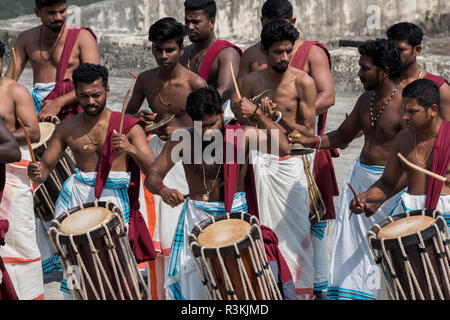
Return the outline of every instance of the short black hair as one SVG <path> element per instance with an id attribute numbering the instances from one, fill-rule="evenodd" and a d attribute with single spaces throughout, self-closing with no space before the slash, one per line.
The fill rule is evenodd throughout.
<path id="1" fill-rule="evenodd" d="M 377 39 L 375 40 L 368 40 L 359 46 L 358 50 L 361 56 L 368 56 L 372 58 L 374 64 L 379 70 L 389 67 L 389 77 L 392 81 L 400 77 L 403 71 L 400 56 L 400 51 L 392 40 L 382 39 Z"/>
<path id="2" fill-rule="evenodd" d="M 402 22 L 397 24 L 392 25 L 386 32 L 387 37 L 392 40 L 403 41 L 407 41 L 410 46 L 416 46 L 421 45 L 423 37 L 423 32 L 421 28 L 416 25 L 412 23 L 406 22 Z"/>
<path id="3" fill-rule="evenodd" d="M 193 121 L 203 121 L 207 115 L 211 115 L 220 114 L 222 111 L 222 106 L 220 94 L 218 92 L 214 87 L 208 86 L 209 87 L 200 88 L 194 91 L 188 96 L 186 104 L 186 111 Z"/>
<path id="4" fill-rule="evenodd" d="M 102 78 L 102 84 L 105 89 L 108 85 L 108 69 L 102 65 L 98 65 L 86 63 L 80 65 L 73 71 L 73 75 L 72 77 L 75 89 L 79 83 L 86 83 L 90 84 L 94 82 L 100 78 Z"/>
<path id="5" fill-rule="evenodd" d="M 418 79 L 409 84 L 403 89 L 402 94 L 403 97 L 413 98 L 417 99 L 418 104 L 427 109 L 435 104 L 438 106 L 438 111 L 440 108 L 440 92 L 438 86 L 432 81 L 428 79 Z"/>
<path id="6" fill-rule="evenodd" d="M 36 8 L 40 10 L 41 9 L 44 7 L 48 6 L 52 6 L 61 3 L 67 3 L 67 0 L 35 0 Z"/>
<path id="7" fill-rule="evenodd" d="M 203 11 L 208 18 L 209 19 L 215 18 L 217 10 L 216 2 L 213 0 L 185 0 L 184 5 L 186 11 L 188 11 L 203 10 Z"/>
<path id="8" fill-rule="evenodd" d="M 152 25 L 149 30 L 149 35 L 148 39 L 152 42 L 159 41 L 175 40 L 181 48 L 182 44 L 183 46 L 184 38 L 187 34 L 186 27 L 175 19 L 171 17 L 167 17 L 159 20 Z"/>
<path id="9" fill-rule="evenodd" d="M 0 40 L 0 59 L 3 59 L 3 57 L 5 53 L 5 46 Z"/>
<path id="10" fill-rule="evenodd" d="M 275 20 L 277 21 L 272 21 L 264 25 L 261 34 L 261 42 L 265 50 L 268 51 L 270 47 L 271 47 L 273 43 L 287 40 L 294 44 L 297 39 L 299 38 L 299 34 L 298 30 L 289 23 L 283 20 Z"/>
<path id="11" fill-rule="evenodd" d="M 293 8 L 291 3 L 287 0 L 267 0 L 262 7 L 262 18 L 275 19 L 293 19 Z"/>

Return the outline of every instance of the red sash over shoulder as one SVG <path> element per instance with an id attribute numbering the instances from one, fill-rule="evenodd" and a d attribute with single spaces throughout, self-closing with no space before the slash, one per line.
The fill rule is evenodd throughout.
<path id="1" fill-rule="evenodd" d="M 446 83 L 448 84 L 448 81 L 445 79 L 438 76 L 434 75 L 430 73 L 427 73 L 424 77 L 423 79 L 427 79 L 433 81 L 438 87 L 439 88 Z"/>
<path id="2" fill-rule="evenodd" d="M 78 35 L 81 30 L 88 30 L 94 37 L 96 39 L 94 32 L 90 28 L 81 27 L 70 25 L 67 35 L 66 40 L 58 68 L 57 73 L 57 79 L 55 88 L 50 93 L 43 101 L 44 102 L 47 100 L 53 100 L 70 92 L 75 89 L 72 80 L 64 78 L 66 73 L 73 48 L 77 39 Z M 75 103 L 70 105 L 64 106 L 58 114 L 58 118 L 62 121 L 62 120 L 67 119 L 83 111 L 79 103 Z"/>
<path id="3" fill-rule="evenodd" d="M 213 45 L 209 48 L 203 60 L 200 70 L 198 74 L 206 81 L 208 81 L 212 65 L 215 59 L 219 52 L 226 48 L 231 47 L 235 48 L 239 53 L 241 56 L 242 54 L 242 50 L 238 47 L 235 45 L 227 41 L 223 40 L 216 40 Z"/>
<path id="4" fill-rule="evenodd" d="M 156 252 L 154 248 L 153 243 L 144 219 L 140 211 L 139 195 L 140 187 L 140 169 L 136 162 L 130 158 L 129 165 L 129 170 L 131 173 L 131 180 L 128 191 L 130 206 L 130 218 L 128 235 L 131 247 L 134 253 L 137 263 L 141 263 L 146 261 L 153 260 L 156 256 Z M 121 113 L 117 112 L 112 112 L 105 142 L 99 164 L 98 171 L 95 183 L 95 194 L 96 198 L 100 198 L 113 163 L 115 152 L 112 142 L 113 130 L 119 131 Z M 133 117 L 125 115 L 123 125 L 123 134 L 127 134 L 134 126 L 138 124 L 144 126 L 142 122 Z"/>
<path id="5" fill-rule="evenodd" d="M 432 158 L 432 166 L 431 171 L 438 174 L 442 176 L 446 176 L 450 162 L 450 122 L 446 121 L 442 121 L 441 127 L 433 149 Z M 425 207 L 427 209 L 435 210 L 437 206 L 442 189 L 444 183 L 434 178 L 429 177 Z"/>
<path id="6" fill-rule="evenodd" d="M 0 256 L 0 300 L 18 300 L 14 287 L 6 269 Z M 0 220 L 0 246 L 5 245 L 4 239 L 7 232 L 9 228 L 9 224 L 7 220 Z"/>
<path id="7" fill-rule="evenodd" d="M 339 155 L 338 150 L 317 150 L 314 162 L 314 174 L 318 188 L 320 191 L 326 207 L 326 214 L 322 219 L 324 220 L 335 219 L 336 215 L 334 205 L 333 196 L 338 196 L 339 192 L 333 164 L 331 156 L 338 157 Z M 323 49 L 328 56 L 330 67 L 331 69 L 331 56 L 326 47 L 318 41 L 305 41 L 297 50 L 291 61 L 291 66 L 301 70 L 304 70 L 310 50 L 315 45 Z M 318 134 L 320 135 L 324 134 L 326 124 L 327 112 L 325 112 L 319 116 L 318 123 Z"/>

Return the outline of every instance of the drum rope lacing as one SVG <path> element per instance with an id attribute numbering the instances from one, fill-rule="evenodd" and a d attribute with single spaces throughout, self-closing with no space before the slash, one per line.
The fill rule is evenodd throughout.
<path id="1" fill-rule="evenodd" d="M 381 274 L 384 274 L 383 261 L 387 264 L 393 291 L 386 276 L 382 276 L 390 298 L 396 300 L 407 299 L 405 292 L 395 272 L 392 257 L 389 250 L 385 247 L 385 239 L 378 239 L 377 234 L 373 231 L 368 231 L 369 246 L 376 263 L 379 266 Z M 440 221 L 446 227 L 446 222 L 442 215 L 436 216 L 436 210 L 434 210 L 433 217 L 436 221 L 429 225 L 435 229 L 437 237 L 432 237 L 433 246 L 438 256 L 439 263 L 441 268 L 448 294 L 450 291 L 450 267 L 448 257 L 449 257 L 450 249 L 448 244 L 449 234 L 448 228 L 444 228 L 444 232 L 438 229 L 437 222 Z M 418 246 L 427 287 L 431 299 L 434 300 L 435 296 L 433 286 L 441 300 L 445 298 L 438 280 L 437 275 L 432 263 L 421 231 L 415 233 L 419 241 Z M 416 300 L 416 296 L 415 292 L 417 292 L 421 300 L 425 300 L 425 295 L 420 285 L 416 274 L 412 266 L 401 237 L 397 237 L 396 239 L 403 258 L 411 299 Z M 377 254 L 376 250 L 373 247 L 373 240 L 380 240 L 381 248 L 381 254 Z M 378 223 L 373 226 L 380 231 L 382 228 Z M 392 217 L 387 217 L 391 223 L 394 221 Z M 410 217 L 410 212 L 406 211 L 406 217 Z M 423 210 L 421 215 L 425 215 L 425 210 Z"/>

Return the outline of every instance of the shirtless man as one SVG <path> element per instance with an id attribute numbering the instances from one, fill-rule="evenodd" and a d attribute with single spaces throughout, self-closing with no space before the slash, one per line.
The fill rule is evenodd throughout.
<path id="1" fill-rule="evenodd" d="M 441 118 L 447 121 L 450 121 L 450 87 L 447 80 L 432 74 L 423 69 L 417 62 L 417 58 L 420 54 L 422 50 L 422 44 L 423 32 L 420 27 L 414 24 L 406 22 L 401 22 L 390 27 L 386 33 L 387 37 L 395 42 L 401 53 L 401 58 L 404 70 L 401 76 L 397 80 L 401 88 L 405 87 L 408 84 L 417 79 L 429 79 L 435 82 L 440 91 L 441 101 L 440 114 Z"/>
<path id="2" fill-rule="evenodd" d="M 82 63 L 99 63 L 99 57 L 95 37 L 90 30 L 73 26 L 66 25 L 67 11 L 66 0 L 36 0 L 35 14 L 43 23 L 39 26 L 25 31 L 20 34 L 14 45 L 17 56 L 14 73 L 14 80 L 18 80 L 29 60 L 33 71 L 33 81 L 34 87 L 32 91 L 36 111 L 39 115 L 39 121 L 47 120 L 56 115 L 62 120 L 81 111 L 71 80 L 73 70 Z M 9 78 L 13 76 L 13 63 L 11 62 L 6 73 Z"/>
<path id="3" fill-rule="evenodd" d="M 28 168 L 28 174 L 35 183 L 43 183 L 62 155 L 67 146 L 71 148 L 78 171 L 64 183 L 62 191 L 55 205 L 55 218 L 65 211 L 81 204 L 96 201 L 110 201 L 118 206 L 121 210 L 127 223 L 131 215 L 136 214 L 134 201 L 137 200 L 138 192 L 131 192 L 130 182 L 136 183 L 139 189 L 139 173 L 135 174 L 134 170 L 141 168 L 145 173 L 154 161 L 154 155 L 147 142 L 144 130 L 133 117 L 125 116 L 123 124 L 123 134 L 118 133 L 121 114 L 106 107 L 106 102 L 109 95 L 108 72 L 104 66 L 89 64 L 82 64 L 74 70 L 73 77 L 77 95 L 84 112 L 62 122 L 56 128 L 40 161 L 35 164 L 31 162 Z M 97 181 L 99 175 L 104 178 L 103 185 L 94 185 L 91 181 Z M 64 280 L 61 289 L 65 294 L 71 294 Z M 123 196 L 128 193 L 128 197 Z"/>
<path id="4" fill-rule="evenodd" d="M 408 189 L 402 196 L 399 204 L 394 214 L 416 210 L 428 209 L 440 211 L 448 222 L 450 215 L 450 164 L 449 160 L 450 144 L 448 139 L 450 132 L 450 123 L 439 118 L 440 98 L 439 89 L 431 80 L 421 79 L 412 82 L 403 89 L 403 116 L 407 124 L 407 128 L 399 133 L 394 141 L 387 165 L 381 178 L 372 185 L 370 189 L 358 196 L 358 204 L 354 199 L 349 206 L 353 213 L 358 214 L 365 212 L 367 216 L 371 216 L 395 191 L 396 185 L 403 173 L 406 173 L 407 178 L 404 184 Z M 447 178 L 447 183 L 440 182 L 415 169 L 409 167 L 400 160 L 398 152 L 412 163 L 420 167 L 436 173 Z"/>
<path id="5" fill-rule="evenodd" d="M 2 204 L 0 208 L 0 219 L 8 219 L 10 224 L 9 235 L 6 240 L 5 246 L 0 248 L 0 254 L 3 258 L 6 266 L 13 281 L 19 299 L 42 299 L 44 291 L 41 264 L 41 255 L 37 243 L 35 229 L 35 219 L 33 201 L 33 186 L 31 181 L 27 176 L 26 168 L 31 159 L 27 146 L 25 134 L 16 118 L 20 118 L 28 132 L 32 143 L 39 141 L 40 133 L 37 116 L 34 110 L 32 98 L 29 92 L 15 81 L 5 77 L 0 77 L 0 95 L 2 100 L 0 107 L 0 115 L 4 120 L 5 124 L 21 148 L 22 159 L 12 164 L 7 164 L 5 170 L 6 178 Z M 0 76 L 3 69 L 2 59 L 5 52 L 5 46 L 0 42 Z"/>
<path id="6" fill-rule="evenodd" d="M 21 155 L 20 149 L 18 144 L 16 140 L 6 126 L 3 117 L 0 117 L 0 163 L 2 164 L 20 161 Z M 0 186 L 1 191 L 3 190 L 3 186 Z"/>
<path id="7" fill-rule="evenodd" d="M 370 299 L 383 298 L 383 292 L 369 285 L 371 280 L 368 276 L 378 271 L 373 261 L 366 237 L 367 231 L 377 222 L 384 219 L 393 207 L 392 203 L 388 203 L 384 206 L 371 218 L 365 218 L 360 216 L 349 218 L 350 214 L 349 205 L 352 198 L 348 184 L 356 190 L 365 191 L 380 177 L 387 162 L 395 137 L 405 126 L 402 116 L 402 110 L 401 89 L 396 86 L 394 81 L 401 73 L 400 53 L 392 41 L 381 39 L 367 41 L 359 47 L 360 58 L 359 62 L 360 68 L 358 75 L 366 91 L 360 96 L 352 112 L 336 130 L 321 136 L 292 138 L 291 141 L 300 143 L 307 147 L 322 149 L 338 148 L 349 144 L 358 134 L 362 130 L 365 137 L 365 142 L 360 155 L 354 162 L 348 174 L 339 199 L 330 263 L 330 285 L 328 289 L 328 299 Z M 396 195 L 393 200 L 398 199 L 400 195 Z"/>
<path id="8" fill-rule="evenodd" d="M 219 163 L 215 161 L 211 164 L 206 164 L 205 153 L 206 149 L 212 142 L 204 142 L 204 136 L 212 132 L 219 132 L 221 137 L 226 137 L 225 132 L 230 129 L 225 126 L 224 117 L 220 96 L 214 88 L 208 87 L 199 89 L 190 94 L 187 101 L 187 112 L 194 122 L 194 128 L 190 128 L 187 136 L 191 138 L 190 146 L 182 149 L 181 157 L 189 186 L 189 192 L 196 193 L 185 199 L 183 195 L 177 188 L 170 188 L 163 183 L 164 177 L 178 160 L 173 158 L 178 141 L 168 141 L 162 152 L 158 157 L 148 174 L 144 185 L 153 193 L 159 194 L 165 202 L 174 207 L 184 203 L 174 239 L 178 239 L 171 248 L 168 275 L 170 284 L 169 293 L 169 299 L 206 299 L 204 289 L 198 273 L 191 263 L 187 264 L 188 258 L 182 251 L 190 256 L 190 252 L 178 249 L 187 246 L 187 235 L 182 230 L 192 230 L 193 225 L 212 215 L 216 215 L 225 210 L 227 203 L 231 206 L 228 212 L 248 211 L 245 191 L 245 178 L 247 173 L 250 148 L 255 144 L 249 144 L 250 135 L 246 134 L 245 139 L 239 140 L 246 144 L 236 146 L 243 149 L 245 154 L 245 163 L 239 163 L 238 174 L 234 177 L 238 181 L 234 192 L 226 198 L 220 185 L 225 178 L 229 181 L 233 180 L 230 176 L 225 177 L 223 161 Z M 285 137 L 273 122 L 264 115 L 261 109 L 255 110 L 255 106 L 244 98 L 237 104 L 240 113 L 249 116 L 253 114 L 259 128 L 251 127 L 244 127 L 246 133 L 252 131 L 256 139 L 261 138 L 262 145 L 268 145 L 268 152 L 276 153 L 283 156 L 289 153 L 289 146 Z M 203 140 L 202 147 L 201 163 L 195 163 L 196 154 L 195 141 L 199 137 Z M 275 139 L 280 149 L 269 143 Z M 178 260 L 177 267 L 173 262 Z M 185 142 L 183 137 L 183 147 Z M 229 143 L 229 139 L 224 142 Z"/>
<path id="9" fill-rule="evenodd" d="M 185 34 L 184 26 L 173 18 L 163 18 L 152 25 L 149 31 L 149 41 L 153 42 L 152 51 L 154 57 L 158 65 L 158 68 L 146 71 L 139 76 L 134 88 L 132 96 L 128 104 L 126 114 L 134 114 L 138 113 L 145 98 L 150 106 L 151 110 L 147 109 L 140 111 L 139 117 L 148 124 L 160 121 L 171 115 L 175 115 L 175 117 L 158 135 L 162 140 L 167 141 L 170 137 L 171 132 L 178 128 L 189 128 L 193 126 L 192 121 L 186 113 L 186 98 L 193 91 L 199 88 L 207 86 L 207 82 L 193 72 L 188 70 L 179 63 L 179 59 L 184 50 L 183 41 Z"/>
<path id="10" fill-rule="evenodd" d="M 184 2 L 185 10 L 185 25 L 189 33 L 189 38 L 192 44 L 186 47 L 180 60 L 181 64 L 199 75 L 203 78 L 212 86 L 218 90 L 224 103 L 231 98 L 233 85 L 230 66 L 231 61 L 236 77 L 238 76 L 241 51 L 239 48 L 226 41 L 217 39 L 214 32 L 216 12 L 216 4 L 214 0 L 187 0 Z"/>

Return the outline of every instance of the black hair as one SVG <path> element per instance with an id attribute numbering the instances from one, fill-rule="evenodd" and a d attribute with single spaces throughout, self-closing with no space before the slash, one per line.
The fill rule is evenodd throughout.
<path id="1" fill-rule="evenodd" d="M 181 48 L 182 44 L 183 46 L 184 38 L 187 34 L 185 26 L 172 17 L 167 17 L 159 20 L 152 25 L 149 30 L 149 35 L 148 39 L 152 42 L 159 41 L 175 40 Z"/>
<path id="2" fill-rule="evenodd" d="M 299 38 L 299 34 L 298 30 L 289 23 L 283 20 L 275 20 L 277 21 L 272 21 L 264 25 L 261 34 L 261 42 L 265 50 L 268 51 L 270 47 L 271 47 L 273 43 L 287 40 L 294 44 L 297 39 Z"/>
<path id="3" fill-rule="evenodd" d="M 394 80 L 401 76 L 403 70 L 401 61 L 400 56 L 400 51 L 392 40 L 382 39 L 377 39 L 375 40 L 368 40 L 359 46 L 358 50 L 361 56 L 367 56 L 371 57 L 374 65 L 380 70 L 384 69 L 385 67 L 389 67 L 389 79 Z"/>
<path id="4" fill-rule="evenodd" d="M 386 34 L 389 39 L 393 40 L 402 41 L 406 40 L 410 46 L 416 46 L 421 45 L 423 37 L 423 32 L 421 28 L 416 25 L 412 23 L 402 22 L 397 24 L 393 25 L 387 30 Z"/>
<path id="5" fill-rule="evenodd" d="M 426 109 L 430 107 L 435 104 L 438 106 L 438 111 L 440 108 L 440 92 L 438 86 L 432 81 L 428 79 L 418 79 L 409 84 L 403 89 L 402 93 L 402 97 L 415 98 L 419 104 Z"/>
<path id="6" fill-rule="evenodd" d="M 0 59 L 3 59 L 3 57 L 5 53 L 5 46 L 0 40 Z"/>
<path id="7" fill-rule="evenodd" d="M 287 0 L 267 0 L 262 7 L 262 18 L 275 19 L 293 19 L 293 8 L 291 3 Z"/>
<path id="8" fill-rule="evenodd" d="M 193 121 L 203 121 L 207 115 L 211 115 L 220 114 L 222 111 L 222 106 L 220 94 L 218 92 L 214 87 L 208 86 L 209 87 L 200 88 L 194 91 L 188 96 L 186 104 L 186 111 Z"/>
<path id="9" fill-rule="evenodd" d="M 51 6 L 62 3 L 67 3 L 67 0 L 35 0 L 36 8 L 40 10 L 41 9 L 44 7 L 49 6 Z"/>
<path id="10" fill-rule="evenodd" d="M 210 20 L 216 16 L 217 9 L 216 2 L 213 0 L 185 0 L 184 5 L 186 11 L 189 11 L 202 10 L 208 18 Z"/>
<path id="11" fill-rule="evenodd" d="M 86 83 L 90 84 L 94 82 L 100 78 L 102 78 L 102 84 L 105 89 L 108 85 L 108 72 L 107 68 L 101 65 L 89 64 L 90 63 L 85 63 L 79 65 L 73 72 L 73 76 L 72 76 L 75 89 L 78 83 Z"/>

